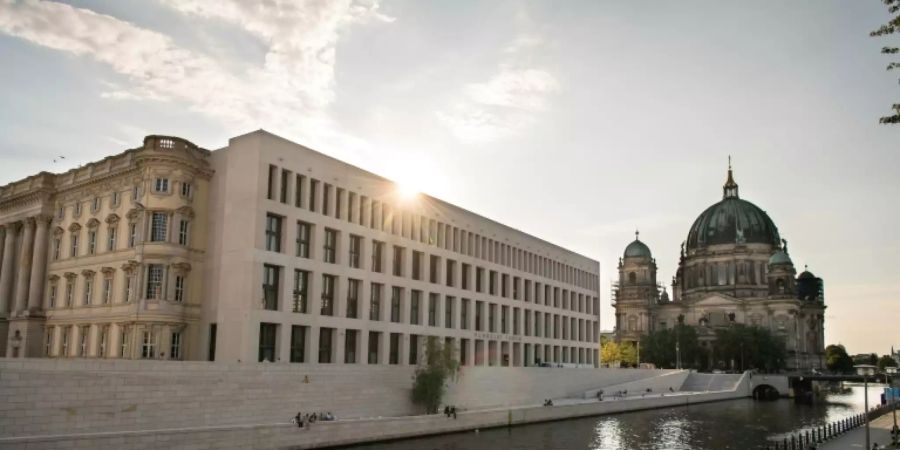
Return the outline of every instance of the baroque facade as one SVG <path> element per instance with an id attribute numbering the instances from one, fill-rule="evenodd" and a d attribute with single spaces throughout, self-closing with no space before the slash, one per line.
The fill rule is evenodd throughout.
<path id="1" fill-rule="evenodd" d="M 788 355 L 787 368 L 800 370 L 824 367 L 824 293 L 822 280 L 805 270 L 798 276 L 788 252 L 787 242 L 780 238 L 777 228 L 764 210 L 739 197 L 737 184 L 729 167 L 722 200 L 706 209 L 694 222 L 682 247 L 677 271 L 671 283 L 672 298 L 657 280 L 657 265 L 649 247 L 637 238 L 627 246 L 618 266 L 618 279 L 613 288 L 613 303 L 616 315 L 616 340 L 638 345 L 643 335 L 661 329 L 671 328 L 680 323 L 696 327 L 702 347 L 713 348 L 716 329 L 736 324 L 765 327 L 785 340 Z"/>
<path id="2" fill-rule="evenodd" d="M 67 357 L 365 364 L 417 364 L 426 337 L 433 336 L 454 347 L 464 365 L 519 366 L 549 363 L 596 366 L 599 313 L 599 263 L 590 259 L 429 196 L 401 197 L 393 182 L 260 130 L 231 139 L 225 148 L 209 152 L 177 137 L 147 136 L 142 146 L 59 175 L 43 172 L 0 188 L 0 220 L 4 233 L 0 272 L 0 350 L 8 357 Z"/>

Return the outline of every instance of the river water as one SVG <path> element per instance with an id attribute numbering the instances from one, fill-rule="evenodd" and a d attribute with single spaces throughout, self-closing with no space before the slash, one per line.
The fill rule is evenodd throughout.
<path id="1" fill-rule="evenodd" d="M 499 429 L 495 429 L 348 447 L 357 450 L 501 450 L 510 449 L 533 450 L 604 450 L 663 449 L 667 450 L 734 449 L 749 450 L 763 448 L 773 437 L 808 427 L 823 425 L 863 411 L 863 386 L 852 386 L 849 392 L 832 394 L 812 405 L 796 403 L 792 400 L 762 401 L 743 399 L 679 407 L 583 418 Z M 869 385 L 869 407 L 878 404 L 883 385 Z"/>

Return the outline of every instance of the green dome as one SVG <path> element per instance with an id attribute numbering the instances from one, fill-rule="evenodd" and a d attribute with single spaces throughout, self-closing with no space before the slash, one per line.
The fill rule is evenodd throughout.
<path id="1" fill-rule="evenodd" d="M 652 257 L 650 249 L 644 243 L 637 239 L 629 244 L 626 248 L 624 253 L 624 257 L 645 257 L 650 258 Z"/>
<path id="2" fill-rule="evenodd" d="M 727 197 L 708 208 L 696 219 L 689 232 L 687 243 L 687 249 L 696 249 L 710 245 L 744 243 L 763 243 L 777 246 L 780 240 L 777 228 L 765 212 L 752 203 L 736 197 Z"/>
<path id="3" fill-rule="evenodd" d="M 773 254 L 770 258 L 768 262 L 769 265 L 773 265 L 784 264 L 792 265 L 792 261 L 787 253 L 786 254 L 783 250 L 779 250 Z"/>

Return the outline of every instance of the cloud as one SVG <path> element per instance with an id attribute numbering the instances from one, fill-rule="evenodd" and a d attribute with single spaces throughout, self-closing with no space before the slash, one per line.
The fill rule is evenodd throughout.
<path id="1" fill-rule="evenodd" d="M 470 83 L 462 87 L 460 95 L 461 99 L 449 107 L 436 112 L 437 117 L 459 141 L 473 143 L 486 143 L 515 135 L 533 123 L 537 114 L 544 110 L 547 97 L 560 89 L 559 83 L 553 75 L 545 70 L 524 66 L 516 62 L 521 53 L 541 44 L 542 40 L 535 36 L 521 35 L 505 48 L 506 60 L 500 64 L 498 70 L 489 80 L 479 83 Z"/>
<path id="2" fill-rule="evenodd" d="M 379 13 L 377 2 L 313 1 L 298 3 L 275 0 L 264 2 L 193 0 L 181 2 L 161 0 L 180 13 L 235 24 L 266 43 L 267 51 L 264 64 L 241 72 L 230 70 L 210 57 L 179 46 L 168 36 L 107 15 L 54 2 L 0 0 L 0 31 L 36 44 L 78 56 L 90 57 L 126 77 L 131 85 L 124 87 L 107 84 L 113 89 L 100 95 L 109 100 L 159 100 L 188 105 L 190 109 L 222 121 L 228 126 L 246 128 L 266 127 L 285 130 L 314 141 L 314 136 L 332 128 L 325 109 L 334 101 L 335 49 L 340 30 L 347 26 L 375 21 L 388 22 L 394 19 Z"/>

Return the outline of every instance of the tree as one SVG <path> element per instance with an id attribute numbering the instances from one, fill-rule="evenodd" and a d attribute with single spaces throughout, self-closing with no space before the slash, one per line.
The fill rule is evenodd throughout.
<path id="1" fill-rule="evenodd" d="M 876 365 L 878 362 L 878 358 L 876 354 L 873 353 L 869 354 L 857 354 L 852 356 L 853 365 Z"/>
<path id="2" fill-rule="evenodd" d="M 457 376 L 459 369 L 459 363 L 456 359 L 453 348 L 441 344 L 440 340 L 432 335 L 426 339 L 424 364 L 420 365 L 415 372 L 412 393 L 412 400 L 414 404 L 424 406 L 427 414 L 433 414 L 437 413 L 446 389 L 446 381 Z"/>
<path id="3" fill-rule="evenodd" d="M 891 35 L 900 32 L 900 15 L 896 15 L 900 9 L 900 0 L 881 0 L 887 6 L 889 14 L 894 16 L 886 24 L 871 32 L 869 36 L 876 37 Z M 900 103 L 896 103 L 891 106 L 894 111 L 891 115 L 885 116 L 880 118 L 879 122 L 883 124 L 896 124 L 900 123 Z M 884 46 L 881 51 L 882 54 L 897 54 L 900 50 L 898 47 Z M 887 70 L 890 71 L 896 68 L 900 68 L 900 62 L 892 62 L 887 65 Z"/>
<path id="4" fill-rule="evenodd" d="M 721 366 L 744 370 L 752 368 L 769 372 L 779 371 L 785 367 L 786 355 L 786 347 L 783 339 L 772 334 L 770 330 L 756 326 L 748 326 L 740 324 L 736 324 L 731 327 L 716 329 L 715 355 Z"/>
<path id="5" fill-rule="evenodd" d="M 825 361 L 826 367 L 830 372 L 845 373 L 851 373 L 854 371 L 853 366 L 853 361 L 846 351 L 843 345 L 832 345 L 825 347 Z"/>
<path id="6" fill-rule="evenodd" d="M 631 366 L 637 365 L 638 361 L 637 349 L 636 345 L 631 345 L 627 344 L 620 346 L 620 361 L 624 364 Z"/>
<path id="7" fill-rule="evenodd" d="M 601 363 L 608 364 L 620 363 L 624 365 L 635 365 L 637 362 L 637 352 L 635 346 L 627 343 L 620 343 L 610 340 L 601 344 Z"/>
<path id="8" fill-rule="evenodd" d="M 878 369 L 883 372 L 885 369 L 885 367 L 897 367 L 897 363 L 891 356 L 887 355 L 883 355 L 878 359 L 877 364 Z"/>
<path id="9" fill-rule="evenodd" d="M 643 361 L 652 363 L 656 366 L 662 368 L 676 368 L 678 355 L 675 347 L 680 349 L 682 367 L 698 367 L 704 358 L 702 351 L 699 345 L 697 333 L 694 327 L 678 324 L 674 328 L 658 330 L 649 334 L 642 339 L 641 356 Z"/>

